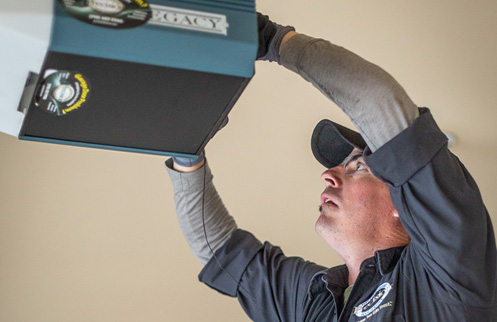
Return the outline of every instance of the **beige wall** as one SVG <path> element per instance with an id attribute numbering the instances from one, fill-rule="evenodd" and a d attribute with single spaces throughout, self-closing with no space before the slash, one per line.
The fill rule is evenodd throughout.
<path id="1" fill-rule="evenodd" d="M 198 282 L 196 276 L 201 267 L 190 253 L 176 222 L 171 188 L 161 157 L 25 142 L 0 134 L 0 322 L 111 321 L 248 321 L 234 299 L 222 297 Z M 497 99 L 497 40 L 497 2 L 493 0 L 464 1 L 334 0 L 273 0 L 258 2 L 258 10 L 270 14 L 275 21 L 296 26 L 298 31 L 329 39 L 380 65 L 398 79 L 418 105 L 430 107 L 442 129 L 456 133 L 460 142 L 452 149 L 465 163 L 477 180 L 494 222 L 497 218 L 496 180 L 497 132 L 495 128 Z M 275 65 L 257 62 L 257 74 L 230 115 L 230 123 L 208 146 L 207 151 L 215 176 L 215 182 L 225 202 L 241 227 L 252 231 L 260 238 L 282 246 L 288 255 L 299 255 L 326 265 L 340 264 L 340 260 L 314 233 L 313 227 L 323 186 L 319 177 L 322 169 L 312 158 L 309 146 L 310 133 L 320 118 L 330 118 L 349 124 L 338 108 L 322 97 L 320 93 L 295 75 Z"/>

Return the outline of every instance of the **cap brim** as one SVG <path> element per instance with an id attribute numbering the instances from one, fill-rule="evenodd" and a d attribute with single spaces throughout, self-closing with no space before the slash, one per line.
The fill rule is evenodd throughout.
<path id="1" fill-rule="evenodd" d="M 321 164 L 327 168 L 332 168 L 341 164 L 344 159 L 351 153 L 354 148 L 364 150 L 367 145 L 360 134 L 337 123 L 325 119 L 319 122 L 316 126 L 313 132 L 311 142 L 311 148 L 315 157 Z"/>

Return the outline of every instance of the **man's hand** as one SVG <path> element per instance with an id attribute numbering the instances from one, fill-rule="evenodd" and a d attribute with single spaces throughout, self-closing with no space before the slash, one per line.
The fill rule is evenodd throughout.
<path id="1" fill-rule="evenodd" d="M 257 60 L 267 60 L 271 62 L 276 61 L 280 65 L 280 58 L 279 53 L 283 40 L 287 40 L 290 38 L 286 36 L 290 33 L 295 34 L 295 28 L 288 26 L 282 26 L 271 21 L 270 21 L 268 16 L 257 13 L 257 14 L 259 45 L 257 56 Z"/>

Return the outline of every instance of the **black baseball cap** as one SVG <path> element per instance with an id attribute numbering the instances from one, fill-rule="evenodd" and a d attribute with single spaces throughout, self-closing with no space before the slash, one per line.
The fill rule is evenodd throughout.
<path id="1" fill-rule="evenodd" d="M 327 168 L 332 168 L 341 164 L 344 159 L 351 153 L 354 148 L 364 150 L 367 145 L 362 137 L 359 133 L 332 121 L 324 119 L 317 124 L 313 132 L 311 142 L 311 148 L 315 157 L 321 164 Z"/>

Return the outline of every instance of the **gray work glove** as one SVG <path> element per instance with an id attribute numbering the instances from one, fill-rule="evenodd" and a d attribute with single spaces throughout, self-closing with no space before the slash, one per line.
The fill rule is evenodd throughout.
<path id="1" fill-rule="evenodd" d="M 174 163 L 181 166 L 186 167 L 192 167 L 199 164 L 200 163 L 205 159 L 205 153 L 203 150 L 200 155 L 195 158 L 189 157 L 172 157 Z M 227 115 L 226 117 L 221 124 L 217 130 L 216 133 L 226 126 L 229 121 L 229 119 Z"/>
<path id="2" fill-rule="evenodd" d="M 279 51 L 282 40 L 286 34 L 290 31 L 295 31 L 295 28 L 290 26 L 282 26 L 273 22 L 269 20 L 269 17 L 258 12 L 257 14 L 258 32 L 259 48 L 258 46 L 257 60 L 269 61 L 271 62 L 275 61 L 280 65 L 280 60 Z"/>

